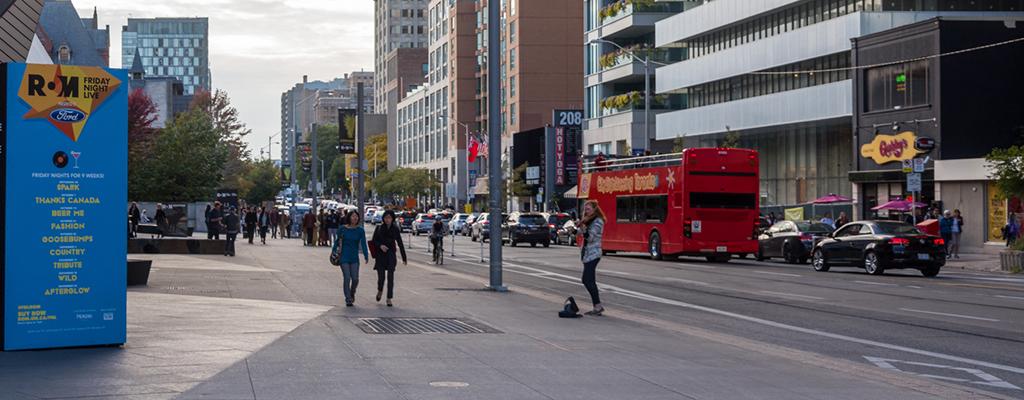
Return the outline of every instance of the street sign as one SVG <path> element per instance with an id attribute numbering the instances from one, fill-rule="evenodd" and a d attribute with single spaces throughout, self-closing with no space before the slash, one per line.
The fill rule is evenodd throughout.
<path id="1" fill-rule="evenodd" d="M 915 158 L 914 160 L 913 158 L 913 172 L 916 173 L 923 173 L 925 170 L 926 159 L 919 158 Z"/>
<path id="2" fill-rule="evenodd" d="M 909 173 L 913 172 L 913 164 L 912 160 L 902 160 L 902 169 L 903 173 Z"/>
<path id="3" fill-rule="evenodd" d="M 540 178 L 540 167 L 538 166 L 535 167 L 531 166 L 532 167 L 527 167 L 526 172 L 526 179 L 529 180 L 536 180 Z"/>
<path id="4" fill-rule="evenodd" d="M 911 173 L 907 175 L 907 192 L 919 192 L 922 190 L 921 173 Z"/>

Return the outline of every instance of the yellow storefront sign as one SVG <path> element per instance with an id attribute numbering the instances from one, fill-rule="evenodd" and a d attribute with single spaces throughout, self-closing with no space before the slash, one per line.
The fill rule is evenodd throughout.
<path id="1" fill-rule="evenodd" d="M 801 207 L 797 208 L 792 208 L 784 210 L 785 219 L 791 221 L 800 221 L 804 220 L 804 209 Z"/>
<path id="2" fill-rule="evenodd" d="M 870 158 L 876 163 L 880 165 L 893 162 L 898 162 L 912 159 L 920 153 L 915 147 L 917 137 L 913 132 L 908 131 L 895 135 L 877 135 L 872 142 L 861 146 L 861 156 L 865 158 Z"/>
<path id="3" fill-rule="evenodd" d="M 993 242 L 1003 240 L 1002 233 L 1002 228 L 1006 225 L 1007 217 L 1007 201 L 1000 196 L 1000 193 L 994 182 L 988 182 L 988 189 L 987 197 L 988 205 L 988 229 L 986 233 L 986 241 Z"/>

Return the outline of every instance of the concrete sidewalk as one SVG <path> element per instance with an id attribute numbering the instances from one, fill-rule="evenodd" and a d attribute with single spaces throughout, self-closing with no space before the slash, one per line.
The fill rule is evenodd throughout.
<path id="1" fill-rule="evenodd" d="M 789 349 L 642 316 L 612 311 L 604 317 L 558 319 L 562 295 L 513 287 L 513 293 L 487 292 L 481 279 L 418 263 L 427 257 L 415 249 L 410 265 L 398 267 L 396 307 L 390 308 L 374 301 L 376 276 L 369 267 L 364 267 L 356 308 L 341 307 L 340 271 L 326 264 L 328 249 L 303 247 L 298 241 L 275 241 L 266 246 L 239 245 L 239 257 L 152 255 L 155 269 L 149 287 L 129 293 L 129 343 L 122 348 L 74 349 L 0 354 L 0 398 L 7 399 L 341 399 L 887 399 L 994 398 L 976 390 Z M 360 328 L 364 318 L 454 318 L 492 333 L 370 334 Z"/>

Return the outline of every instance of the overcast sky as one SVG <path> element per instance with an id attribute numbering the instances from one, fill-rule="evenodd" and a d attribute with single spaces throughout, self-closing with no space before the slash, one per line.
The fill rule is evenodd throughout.
<path id="1" fill-rule="evenodd" d="M 129 16 L 136 18 L 169 17 L 208 17 L 210 22 L 210 62 L 214 89 L 226 90 L 242 119 L 254 132 L 248 138 L 254 157 L 259 157 L 270 136 L 278 133 L 280 125 L 280 95 L 307 75 L 313 80 L 329 80 L 353 71 L 373 71 L 373 0 L 83 0 L 72 0 L 82 17 L 90 17 L 94 6 L 98 7 L 100 26 L 111 25 L 111 67 L 121 67 L 121 26 L 125 25 Z M 274 145 L 274 159 L 280 158 L 280 145 Z"/>

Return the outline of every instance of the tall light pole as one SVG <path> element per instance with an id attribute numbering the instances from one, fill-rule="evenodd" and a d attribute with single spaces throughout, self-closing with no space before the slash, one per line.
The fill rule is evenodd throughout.
<path id="1" fill-rule="evenodd" d="M 268 137 L 267 155 L 267 159 L 272 159 L 272 145 L 276 143 L 281 143 L 279 142 L 272 142 L 272 138 L 279 136 L 282 132 L 280 131 Z M 283 158 L 283 153 L 282 156 Z"/>
<path id="2" fill-rule="evenodd" d="M 500 36 L 502 22 L 501 17 L 501 0 L 488 0 L 487 5 L 488 10 L 487 29 L 488 33 L 487 64 L 487 107 L 489 152 L 488 157 L 490 168 L 488 179 L 489 193 L 489 216 L 490 258 L 489 289 L 501 292 L 509 290 L 502 284 L 502 242 L 501 237 L 502 209 L 500 188 L 502 183 L 501 152 L 502 139 L 501 122 L 502 113 L 500 112 L 501 100 L 500 59 L 501 55 Z"/>
<path id="3" fill-rule="evenodd" d="M 652 95 L 650 86 L 651 66 L 652 63 L 661 65 L 665 65 L 651 60 L 649 54 L 642 58 L 637 56 L 634 51 L 628 50 L 614 42 L 603 39 L 594 39 L 588 44 L 604 43 L 612 45 L 630 56 L 633 61 L 641 63 L 644 67 L 644 78 L 645 82 L 644 97 L 644 130 L 645 150 L 650 150 L 651 139 L 650 128 L 650 103 Z"/>

